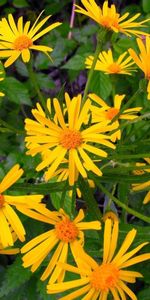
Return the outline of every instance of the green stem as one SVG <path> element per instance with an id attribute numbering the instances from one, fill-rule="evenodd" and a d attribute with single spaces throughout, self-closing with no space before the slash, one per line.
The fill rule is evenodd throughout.
<path id="1" fill-rule="evenodd" d="M 89 89 L 90 84 L 93 74 L 95 67 L 100 51 L 102 50 L 103 42 L 104 39 L 107 31 L 105 29 L 101 29 L 98 33 L 97 38 L 97 44 L 95 52 L 93 61 L 89 72 L 88 77 L 84 91 L 82 102 L 82 104 L 84 104 L 86 100 Z"/>
<path id="2" fill-rule="evenodd" d="M 28 62 L 27 67 L 29 75 L 29 79 L 30 79 L 33 86 L 37 94 L 42 106 L 45 110 L 47 113 L 47 109 L 44 98 L 41 92 L 36 79 L 35 73 L 33 69 L 32 59 L 30 59 L 29 64 Z"/>
<path id="3" fill-rule="evenodd" d="M 68 182 L 66 180 L 66 183 L 63 191 L 61 196 L 60 203 L 61 208 L 65 209 L 64 208 L 65 204 L 64 206 L 65 203 L 65 199 L 67 191 Z"/>
<path id="4" fill-rule="evenodd" d="M 137 98 L 143 91 L 143 90 L 140 86 L 138 89 L 133 95 L 127 102 L 125 105 L 124 104 L 121 110 L 121 113 L 123 113 L 123 111 L 129 108 L 133 101 L 134 102 Z"/>
<path id="5" fill-rule="evenodd" d="M 75 183 L 72 190 L 72 193 L 71 202 L 72 200 L 71 213 L 74 217 L 75 215 L 76 208 L 75 210 L 76 206 L 76 183 Z"/>
<path id="6" fill-rule="evenodd" d="M 127 210 L 125 211 L 144 221 L 148 223 L 150 223 L 150 218 L 144 215 L 143 215 L 136 211 L 130 208 L 125 204 L 123 203 L 114 196 L 104 187 L 103 186 L 99 181 L 100 180 L 96 180 L 96 183 L 99 188 L 109 197 L 119 206 L 125 210 Z"/>
<path id="7" fill-rule="evenodd" d="M 113 198 L 109 198 L 106 210 L 108 209 L 109 211 L 111 209 L 112 199 Z M 113 196 L 116 190 L 116 184 L 113 185 L 112 194 L 111 192 L 112 196 Z"/>

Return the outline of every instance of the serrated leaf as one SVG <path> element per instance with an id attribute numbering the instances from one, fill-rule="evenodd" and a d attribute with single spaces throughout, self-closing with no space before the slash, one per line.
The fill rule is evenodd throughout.
<path id="1" fill-rule="evenodd" d="M 17 288 L 18 288 L 24 283 L 28 281 L 32 274 L 30 270 L 22 267 L 22 262 L 21 257 L 17 257 L 17 258 L 13 264 L 9 266 L 8 267 L 7 271 L 5 274 L 4 279 L 1 283 L 0 292 L 0 297 L 6 296 L 11 292 Z"/>

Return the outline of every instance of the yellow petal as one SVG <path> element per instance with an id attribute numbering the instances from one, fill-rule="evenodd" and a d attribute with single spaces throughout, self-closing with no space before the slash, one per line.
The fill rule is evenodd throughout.
<path id="1" fill-rule="evenodd" d="M 6 190 L 18 180 L 22 175 L 24 171 L 20 167 L 17 163 L 16 165 L 11 168 L 11 169 L 3 179 L 0 184 L 0 193 L 2 193 Z"/>

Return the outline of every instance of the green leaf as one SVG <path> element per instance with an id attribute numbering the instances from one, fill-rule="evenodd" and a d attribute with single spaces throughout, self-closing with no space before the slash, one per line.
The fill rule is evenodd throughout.
<path id="1" fill-rule="evenodd" d="M 123 182 L 119 184 L 118 187 L 118 197 L 123 203 L 127 203 L 128 200 L 127 195 L 128 197 L 129 188 L 129 184 L 125 182 Z"/>
<path id="2" fill-rule="evenodd" d="M 25 104 L 30 106 L 32 105 L 27 88 L 25 87 L 23 83 L 22 83 L 16 79 L 12 77 L 6 77 L 5 80 L 0 83 L 0 87 L 2 87 L 2 89 L 9 100 L 15 103 L 20 104 Z"/>
<path id="3" fill-rule="evenodd" d="M 149 300 L 150 298 L 150 288 L 147 288 L 143 290 L 138 293 L 138 300 Z"/>
<path id="4" fill-rule="evenodd" d="M 28 2 L 25 0 L 14 0 L 13 3 L 14 6 L 18 8 L 22 8 L 27 7 L 29 6 Z"/>
<path id="5" fill-rule="evenodd" d="M 83 196 L 83 198 L 85 201 L 87 205 L 88 209 L 90 212 L 90 213 L 92 220 L 95 220 L 96 217 L 99 221 L 100 220 L 102 216 L 101 217 L 101 213 L 98 207 L 98 202 L 97 204 L 96 200 L 93 195 L 90 187 L 89 186 L 88 182 L 80 176 L 79 181 L 79 187 Z"/>
<path id="6" fill-rule="evenodd" d="M 85 68 L 85 59 L 87 55 L 83 56 L 85 55 L 82 56 L 77 54 L 78 55 L 74 55 L 62 68 L 63 69 L 78 70 L 84 70 Z"/>
<path id="7" fill-rule="evenodd" d="M 150 239 L 150 226 L 138 226 L 134 224 L 125 224 L 121 223 L 119 227 L 119 241 L 120 239 L 122 243 L 122 241 L 126 235 L 127 233 L 128 232 L 134 228 L 137 230 L 137 234 L 134 242 L 134 246 L 136 246 L 144 242 L 148 242 Z M 145 253 L 145 249 L 148 249 L 150 246 L 150 245 L 149 245 L 144 248 L 143 248 Z"/>
<path id="8" fill-rule="evenodd" d="M 48 77 L 47 75 L 40 72 L 41 73 L 37 73 L 36 76 L 37 81 L 40 88 L 46 90 L 54 89 L 55 88 L 55 84 L 53 80 Z"/>
<path id="9" fill-rule="evenodd" d="M 20 191 L 31 192 L 31 193 L 34 192 L 44 194 L 52 193 L 53 192 L 64 191 L 65 189 L 68 190 L 71 188 L 67 185 L 66 187 L 66 183 L 64 180 L 64 182 L 46 183 L 33 184 L 27 183 L 17 183 L 10 187 L 10 190 Z"/>
<path id="10" fill-rule="evenodd" d="M 143 10 L 145 13 L 149 13 L 150 11 L 150 1 L 148 0 L 142 0 L 142 4 Z"/>
<path id="11" fill-rule="evenodd" d="M 47 281 L 43 282 L 39 280 L 37 284 L 37 289 L 39 293 L 40 296 L 40 300 L 55 300 L 57 299 L 55 295 L 48 295 L 46 292 L 46 288 L 47 282 L 45 282 Z"/>
<path id="12" fill-rule="evenodd" d="M 95 93 L 101 97 L 105 100 L 110 94 L 112 89 L 112 85 L 109 76 L 99 71 L 94 71 L 94 74 L 89 87 L 90 92 Z"/>
<path id="13" fill-rule="evenodd" d="M 7 296 L 10 292 L 19 287 L 24 283 L 28 281 L 32 274 L 30 270 L 22 267 L 22 261 L 20 257 L 17 257 L 17 258 L 13 264 L 9 266 L 6 273 L 4 277 L 4 279 L 1 283 L 0 292 L 0 297 Z"/>

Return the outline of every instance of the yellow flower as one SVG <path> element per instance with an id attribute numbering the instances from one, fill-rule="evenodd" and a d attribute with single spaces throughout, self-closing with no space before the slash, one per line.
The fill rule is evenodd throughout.
<path id="1" fill-rule="evenodd" d="M 107 219 L 111 219 L 113 223 L 114 222 L 118 221 L 119 223 L 119 220 L 117 214 L 112 211 L 107 211 L 106 213 L 105 211 L 105 215 L 104 213 L 102 220 L 103 218 L 104 223 Z"/>
<path id="2" fill-rule="evenodd" d="M 133 192 L 134 191 L 139 191 L 144 189 L 150 187 L 150 180 L 147 181 L 143 183 L 135 184 L 132 185 Z M 150 173 L 150 169 L 146 169 L 146 167 L 145 169 L 146 163 L 136 163 L 136 166 L 142 166 L 145 168 L 141 170 L 142 169 L 138 170 L 134 170 L 133 173 L 136 175 L 141 175 L 147 172 Z M 146 204 L 150 202 L 150 191 L 148 191 L 143 201 L 144 204 Z M 144 159 L 150 166 L 150 158 L 144 158 Z"/>
<path id="3" fill-rule="evenodd" d="M 88 99 L 81 109 L 81 94 L 73 98 L 65 114 L 65 119 L 58 100 L 55 97 L 54 102 L 55 118 L 52 120 L 45 115 L 41 115 L 41 110 L 39 113 L 39 103 L 37 109 L 33 109 L 32 112 L 36 120 L 26 119 L 25 122 L 25 127 L 28 136 L 25 138 L 28 150 L 27 154 L 34 155 L 50 149 L 52 152 L 48 158 L 43 158 L 41 163 L 37 166 L 36 170 L 39 171 L 45 168 L 49 168 L 45 175 L 45 179 L 49 180 L 58 168 L 60 164 L 64 162 L 64 158 L 69 162 L 67 163 L 69 171 L 69 184 L 72 186 L 77 179 L 75 174 L 80 173 L 85 179 L 87 176 L 87 171 L 91 171 L 99 176 L 103 175 L 101 171 L 86 152 L 89 152 L 101 157 L 106 157 L 107 155 L 106 151 L 102 150 L 99 145 L 103 145 L 113 149 L 116 147 L 109 141 L 110 137 L 103 133 L 113 130 L 115 126 L 111 125 L 107 126 L 107 121 L 98 124 L 85 127 L 85 121 L 90 111 L 91 101 Z M 81 128 L 84 123 L 84 129 Z"/>
<path id="4" fill-rule="evenodd" d="M 120 57 L 116 60 L 114 60 L 111 49 L 107 50 L 109 51 L 104 51 L 100 52 L 99 57 L 97 61 L 95 66 L 95 70 L 98 70 L 103 72 L 106 74 L 124 74 L 131 75 L 130 71 L 134 71 L 135 70 L 130 67 L 135 63 L 131 60 L 133 59 L 129 56 L 125 58 L 125 57 L 127 54 L 127 52 L 125 52 L 119 56 Z M 86 68 L 91 68 L 93 61 L 94 57 L 92 56 L 90 56 L 85 59 Z"/>
<path id="5" fill-rule="evenodd" d="M 45 17 L 42 21 L 38 22 L 40 17 L 41 17 L 42 12 L 38 17 L 30 29 L 30 21 L 27 21 L 24 26 L 23 23 L 23 17 L 21 16 L 18 20 L 17 24 L 16 25 L 13 17 L 11 13 L 8 16 L 8 22 L 6 18 L 2 18 L 0 22 L 0 57 L 3 58 L 8 58 L 5 63 L 4 66 L 6 67 L 10 66 L 13 62 L 17 60 L 17 59 L 21 54 L 23 62 L 27 63 L 30 59 L 30 50 L 34 50 L 41 51 L 47 54 L 52 51 L 52 48 L 51 48 L 47 46 L 39 45 L 35 45 L 34 42 L 42 36 L 61 24 L 61 23 L 57 22 L 39 31 L 50 17 L 50 16 Z"/>
<path id="6" fill-rule="evenodd" d="M 98 6 L 94 0 L 81 0 L 82 3 L 85 9 L 77 5 L 75 6 L 77 7 L 76 11 L 89 17 L 99 24 L 99 25 L 115 32 L 120 32 L 127 35 L 127 36 L 131 36 L 132 34 L 137 36 L 140 35 L 146 35 L 146 33 L 142 31 L 135 29 L 136 28 L 144 27 L 144 25 L 142 25 L 150 20 L 148 19 L 147 19 L 143 21 L 135 22 L 135 20 L 140 16 L 140 12 L 128 19 L 126 18 L 130 15 L 129 14 L 128 12 L 121 16 L 119 15 L 121 14 L 117 13 L 115 5 L 113 3 L 109 8 L 108 3 L 108 1 L 104 1 L 104 3 L 102 9 Z"/>
<path id="7" fill-rule="evenodd" d="M 81 300 L 82 299 L 95 300 L 101 299 L 102 300 L 107 300 L 109 294 L 112 294 L 113 299 L 118 300 L 123 299 L 121 300 L 126 300 L 126 294 L 133 300 L 137 300 L 137 297 L 135 295 L 127 285 L 126 283 L 134 283 L 138 277 L 143 277 L 141 273 L 124 269 L 126 268 L 140 262 L 150 259 L 150 253 L 143 254 L 136 256 L 134 256 L 141 248 L 149 243 L 146 242 L 141 244 L 134 249 L 128 251 L 136 235 L 136 229 L 129 231 L 118 252 L 114 257 L 114 255 L 116 250 L 118 238 L 118 222 L 113 222 L 108 218 L 105 223 L 104 235 L 103 258 L 103 262 L 100 264 L 98 263 L 83 251 L 80 251 L 80 259 L 82 259 L 82 262 L 78 268 L 67 264 L 60 264 L 64 269 L 80 275 L 82 277 L 79 279 L 61 283 L 48 284 L 47 288 L 47 292 L 50 294 L 63 292 L 73 288 L 79 288 L 73 292 L 66 296 L 59 298 L 61 300 L 67 300 L 80 299 L 77 297 L 82 296 Z"/>
<path id="8" fill-rule="evenodd" d="M 134 50 L 130 48 L 128 51 L 129 51 L 129 53 L 133 59 L 134 61 L 137 65 L 143 72 L 145 76 L 145 77 L 148 81 L 147 91 L 148 95 L 148 100 L 150 100 L 150 58 L 150 37 L 146 37 L 146 40 L 144 41 L 141 40 L 143 39 L 137 38 L 137 43 L 140 51 L 139 56 L 138 56 Z"/>
<path id="9" fill-rule="evenodd" d="M 11 255 L 19 253 L 19 248 L 5 249 L 0 241 L 0 254 Z M 11 229 L 13 228 L 10 228 L 12 235 L 12 236 L 14 243 L 17 239 L 17 236 L 13 230 Z"/>
<path id="10" fill-rule="evenodd" d="M 9 187 L 13 185 L 23 174 L 23 170 L 22 170 L 17 163 L 16 165 L 12 167 L 10 171 L 4 177 L 0 184 L 0 240 L 3 247 L 12 246 L 14 243 L 13 237 L 11 229 L 12 228 L 21 242 L 25 241 L 25 230 L 18 216 L 15 211 L 12 207 L 13 206 L 19 211 L 24 214 L 28 216 L 42 221 L 47 217 L 40 215 L 45 212 L 45 205 L 40 203 L 44 195 L 28 195 L 18 196 L 5 194 Z"/>
<path id="11" fill-rule="evenodd" d="M 120 112 L 122 102 L 125 97 L 125 95 L 115 95 L 114 100 L 114 106 L 109 106 L 105 101 L 95 94 L 88 94 L 89 98 L 97 103 L 100 107 L 95 106 L 91 105 L 92 117 L 92 121 L 95 123 L 104 121 L 108 120 L 107 121 L 111 122 L 114 117 Z M 136 114 L 143 108 L 141 107 L 137 107 L 133 108 L 127 109 L 124 111 L 119 115 L 117 120 L 112 123 L 116 124 L 116 128 L 119 127 L 119 123 L 118 119 L 131 120 L 132 120 L 138 117 L 137 116 Z M 116 140 L 121 138 L 121 132 L 122 131 L 118 130 L 111 135 L 111 139 L 114 143 Z"/>
<path id="12" fill-rule="evenodd" d="M 31 266 L 31 271 L 34 272 L 40 265 L 49 253 L 56 247 L 44 272 L 41 277 L 43 281 L 51 275 L 49 283 L 54 283 L 55 281 L 62 282 L 65 275 L 65 271 L 57 265 L 59 261 L 63 262 L 67 262 L 68 251 L 70 249 L 75 260 L 78 265 L 78 255 L 80 255 L 79 249 L 83 247 L 84 241 L 84 235 L 83 230 L 87 230 L 92 229 L 101 230 L 101 225 L 99 221 L 87 222 L 82 222 L 84 215 L 83 210 L 80 210 L 77 216 L 74 220 L 71 220 L 69 216 L 60 208 L 59 212 L 55 211 L 51 212 L 51 216 L 49 219 L 49 224 L 52 224 L 54 227 L 48 231 L 36 237 L 29 242 L 21 249 L 21 253 L 26 253 L 23 257 L 23 265 L 25 268 Z"/>

